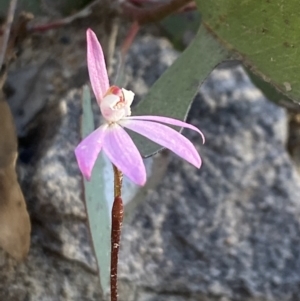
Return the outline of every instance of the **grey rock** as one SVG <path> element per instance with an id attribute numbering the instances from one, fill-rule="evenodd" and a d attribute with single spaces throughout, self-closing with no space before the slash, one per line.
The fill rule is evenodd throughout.
<path id="1" fill-rule="evenodd" d="M 238 66 L 231 70 L 223 66 L 215 70 L 203 86 L 191 110 L 189 121 L 203 130 L 206 137 L 206 145 L 202 145 L 197 134 L 187 131 L 183 131 L 195 144 L 203 159 L 203 167 L 199 170 L 173 156 L 166 175 L 161 184 L 136 211 L 131 223 L 124 227 L 122 244 L 120 277 L 122 281 L 134 283 L 132 295 L 139 296 L 132 300 L 180 300 L 180 296 L 186 300 L 299 300 L 300 288 L 300 229 L 299 225 L 300 209 L 300 179 L 285 147 L 287 136 L 287 118 L 285 110 L 276 106 L 270 102 L 252 85 L 242 68 Z M 147 60 L 147 56 L 142 57 L 145 46 L 141 46 L 140 60 Z M 151 53 L 151 45 L 145 38 L 141 43 L 147 44 Z M 159 58 L 151 64 L 159 66 Z"/>
<path id="2" fill-rule="evenodd" d="M 18 137 L 23 136 L 27 125 L 34 117 L 46 104 L 50 93 L 54 93 L 50 84 L 51 78 L 54 74 L 55 70 L 59 68 L 54 60 L 48 59 L 38 67 L 37 65 L 23 67 L 14 71 L 10 72 L 6 85 L 10 89 L 12 95 L 9 99 L 9 103 L 13 114 L 16 118 L 15 119 L 16 127 L 18 131 Z"/>
<path id="3" fill-rule="evenodd" d="M 70 92 L 67 98 L 61 101 L 58 107 L 47 110 L 47 115 L 43 114 L 41 120 L 45 121 L 42 127 L 40 137 L 44 136 L 45 140 L 41 140 L 35 154 L 35 158 L 27 165 L 22 166 L 25 171 L 22 182 L 32 221 L 32 238 L 31 247 L 28 258 L 24 263 L 17 265 L 10 260 L 5 260 L 5 254 L 1 253 L 3 264 L 0 275 L 1 283 L 0 300 L 39 300 L 43 301 L 54 300 L 101 300 L 101 292 L 97 275 L 96 262 L 92 250 L 82 196 L 81 177 L 74 156 L 74 145 L 80 141 L 79 130 L 81 92 L 77 90 Z M 60 120 L 57 126 L 52 124 L 55 119 Z"/>

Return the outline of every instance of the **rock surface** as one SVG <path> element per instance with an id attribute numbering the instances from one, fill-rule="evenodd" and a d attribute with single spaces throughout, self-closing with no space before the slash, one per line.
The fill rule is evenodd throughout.
<path id="1" fill-rule="evenodd" d="M 252 85 L 241 67 L 236 67 L 232 70 L 222 67 L 214 72 L 202 87 L 201 94 L 192 107 L 189 121 L 203 130 L 206 137 L 206 144 L 201 146 L 199 136 L 185 130 L 186 135 L 193 140 L 203 157 L 203 166 L 199 171 L 174 156 L 167 173 L 160 186 L 137 211 L 132 223 L 124 228 L 121 258 L 121 278 L 126 284 L 130 283 L 133 294 L 126 300 L 153 301 L 174 300 L 178 301 L 185 300 L 299 300 L 300 285 L 300 226 L 300 180 L 285 148 L 287 136 L 287 120 L 285 111 L 266 100 L 260 92 Z"/>
<path id="2" fill-rule="evenodd" d="M 240 66 L 230 69 L 221 67 L 213 73 L 203 86 L 192 108 L 189 121 L 203 130 L 206 137 L 206 144 L 202 145 L 197 134 L 188 131 L 184 132 L 195 144 L 203 159 L 203 167 L 198 170 L 172 155 L 168 171 L 159 187 L 148 196 L 145 202 L 137 207 L 131 221 L 124 225 L 120 257 L 120 301 L 215 301 L 299 300 L 300 288 L 300 180 L 285 149 L 287 134 L 287 120 L 285 111 L 268 102 L 250 82 Z M 25 168 L 23 185 L 32 220 L 32 244 L 30 254 L 26 262 L 18 266 L 4 254 L 0 253 L 0 300 L 14 301 L 87 300 L 101 300 L 94 260 L 89 242 L 81 190 L 80 177 L 72 151 L 79 139 L 80 93 L 75 89 L 52 111 L 47 111 L 48 115 L 62 116 L 54 132 L 50 130 L 40 144 L 37 159 Z M 177 54 L 165 40 L 148 36 L 138 39 L 129 56 L 128 79 L 135 91 L 141 96 L 175 58 Z"/>

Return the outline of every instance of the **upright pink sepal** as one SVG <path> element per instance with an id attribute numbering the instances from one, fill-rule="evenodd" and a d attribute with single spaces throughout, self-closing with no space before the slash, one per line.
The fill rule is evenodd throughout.
<path id="1" fill-rule="evenodd" d="M 103 52 L 100 44 L 94 32 L 89 28 L 86 33 L 87 41 L 87 62 L 90 80 L 93 91 L 99 105 L 104 95 L 107 91 L 109 87 L 109 81 L 105 61 Z"/>

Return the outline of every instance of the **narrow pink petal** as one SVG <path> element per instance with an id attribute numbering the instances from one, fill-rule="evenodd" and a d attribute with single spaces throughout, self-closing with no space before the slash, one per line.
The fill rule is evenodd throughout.
<path id="1" fill-rule="evenodd" d="M 197 151 L 192 143 L 185 137 L 175 130 L 165 125 L 157 123 L 151 121 L 139 120 L 130 119 L 132 120 L 126 120 L 122 119 L 119 123 L 123 126 L 142 135 L 155 142 L 169 149 L 179 156 L 192 164 L 198 168 L 200 168 L 201 164 L 201 159 Z"/>
<path id="2" fill-rule="evenodd" d="M 139 185 L 144 185 L 146 181 L 146 172 L 144 164 L 141 156 L 138 150 L 130 137 L 122 127 L 117 124 L 109 127 L 104 139 L 103 149 L 106 154 L 112 163 L 120 170 L 130 179 L 134 182 Z"/>
<path id="3" fill-rule="evenodd" d="M 160 122 L 168 124 L 177 126 L 191 129 L 198 132 L 201 136 L 204 144 L 205 140 L 205 138 L 203 134 L 199 129 L 192 125 L 182 121 L 175 119 L 167 117 L 159 116 L 129 116 L 131 117 L 126 117 L 123 119 L 134 120 L 144 120 Z"/>
<path id="4" fill-rule="evenodd" d="M 109 87 L 109 81 L 103 52 L 100 44 L 94 32 L 89 28 L 86 33 L 87 41 L 87 60 L 89 75 L 91 83 L 92 88 L 98 103 L 100 104 L 101 100 L 103 96 L 107 91 Z"/>
<path id="5" fill-rule="evenodd" d="M 90 181 L 92 170 L 93 168 L 99 153 L 103 145 L 105 134 L 108 125 L 105 125 L 100 127 L 85 138 L 81 142 L 75 149 L 75 155 L 81 172 L 86 179 Z"/>

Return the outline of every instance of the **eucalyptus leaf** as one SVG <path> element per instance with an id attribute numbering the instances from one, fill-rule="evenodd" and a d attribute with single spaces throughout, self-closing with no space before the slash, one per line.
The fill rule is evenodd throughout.
<path id="1" fill-rule="evenodd" d="M 109 204 L 112 200 L 107 200 L 106 187 L 106 180 L 103 176 L 103 170 L 106 164 L 102 154 L 100 153 L 93 169 L 91 180 L 89 181 L 84 180 L 84 192 L 87 214 L 92 240 L 97 261 L 101 286 L 104 294 L 108 293 L 110 281 L 110 262 L 111 240 L 111 221 Z M 91 105 L 91 98 L 89 89 L 86 85 L 83 89 L 83 95 L 82 106 L 83 110 L 82 119 L 82 138 L 86 137 L 89 134 L 95 129 L 93 113 Z"/>
<path id="2" fill-rule="evenodd" d="M 291 100 L 285 95 L 278 90 L 272 85 L 268 82 L 264 81 L 262 77 L 254 73 L 246 66 L 244 69 L 245 69 L 251 80 L 264 94 L 269 100 L 271 100 L 279 105 L 282 105 L 287 108 L 294 109 L 298 109 L 299 111 L 299 104 L 295 102 L 291 102 Z"/>
<path id="3" fill-rule="evenodd" d="M 170 117 L 182 120 L 186 119 L 191 103 L 199 89 L 200 85 L 215 67 L 221 62 L 228 58 L 228 52 L 224 50 L 214 38 L 210 36 L 205 28 L 201 26 L 194 40 L 191 44 L 172 65 L 155 83 L 150 90 L 148 94 L 140 104 L 133 109 L 133 115 L 157 115 Z M 158 145 L 136 134 L 131 134 L 142 155 L 145 157 L 152 155 L 162 148 Z"/>
<path id="4" fill-rule="evenodd" d="M 268 1 L 256 0 L 239 1 L 231 0 L 216 0 L 212 1 L 202 0 L 197 0 L 198 7 L 201 13 L 204 24 L 211 32 L 215 36 L 220 40 L 227 49 L 231 49 L 237 53 L 237 57 L 241 59 L 251 72 L 260 76 L 264 81 L 268 82 L 278 91 L 280 91 L 293 100 L 300 101 L 300 83 L 299 79 L 300 71 L 300 57 L 298 53 L 300 38 L 300 20 L 299 16 L 300 4 L 299 0 L 291 0 L 287 1 L 277 0 Z"/>

